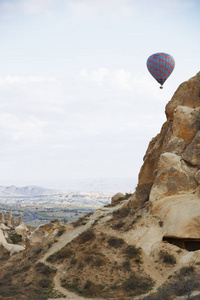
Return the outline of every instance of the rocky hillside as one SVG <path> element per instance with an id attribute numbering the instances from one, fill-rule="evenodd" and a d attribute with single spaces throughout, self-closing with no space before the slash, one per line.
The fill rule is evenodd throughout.
<path id="1" fill-rule="evenodd" d="M 41 226 L 31 234 L 25 250 L 21 252 L 0 260 L 0 299 L 90 299 L 144 299 L 148 300 L 169 299 L 199 299 L 200 295 L 200 72 L 194 77 L 181 84 L 166 107 L 166 115 L 167 119 L 160 132 L 150 143 L 144 158 L 144 162 L 140 171 L 138 185 L 134 194 L 119 194 L 113 197 L 111 204 L 83 217 L 73 224 L 51 223 Z"/>

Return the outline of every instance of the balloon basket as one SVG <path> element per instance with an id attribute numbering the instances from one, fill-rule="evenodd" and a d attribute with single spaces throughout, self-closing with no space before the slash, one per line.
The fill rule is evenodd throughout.
<path id="1" fill-rule="evenodd" d="M 163 86 L 160 86 L 160 89 L 163 89 Z"/>

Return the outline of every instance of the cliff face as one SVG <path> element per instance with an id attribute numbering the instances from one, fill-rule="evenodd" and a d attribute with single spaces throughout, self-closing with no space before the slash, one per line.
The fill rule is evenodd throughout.
<path id="1" fill-rule="evenodd" d="M 141 203 L 148 202 L 151 209 L 151 213 L 160 217 L 164 223 L 165 231 L 165 236 L 181 238 L 195 238 L 200 239 L 200 138 L 200 71 L 197 75 L 180 85 L 171 100 L 166 106 L 166 114 L 167 120 L 162 127 L 161 131 L 150 143 L 144 158 L 144 162 L 139 175 L 139 181 L 136 193 L 137 202 Z"/>
<path id="2" fill-rule="evenodd" d="M 144 158 L 144 162 L 139 174 L 139 180 L 136 192 L 137 199 L 141 204 L 148 200 L 153 201 L 165 195 L 171 195 L 188 191 L 195 191 L 199 183 L 199 175 L 198 170 L 200 166 L 200 108 L 200 71 L 198 74 L 189 80 L 181 84 L 170 101 L 166 106 L 166 114 L 167 120 L 162 127 L 161 131 L 156 137 L 152 139 L 149 145 Z"/>

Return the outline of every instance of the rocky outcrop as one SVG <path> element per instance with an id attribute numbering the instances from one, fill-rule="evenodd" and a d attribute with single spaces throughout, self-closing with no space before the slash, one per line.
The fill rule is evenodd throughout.
<path id="1" fill-rule="evenodd" d="M 122 199 L 126 196 L 124 194 L 119 192 L 120 193 L 115 194 L 111 199 L 111 204 L 113 205 L 120 202 L 121 200 Z"/>
<path id="2" fill-rule="evenodd" d="M 3 231 L 0 228 L 0 259 L 5 255 L 11 255 L 15 253 L 17 253 L 21 251 L 25 250 L 25 248 L 23 246 L 11 244 L 7 243 L 7 242 L 4 235 Z"/>
<path id="3" fill-rule="evenodd" d="M 15 219 L 9 211 L 4 217 L 4 214 L 2 213 L 0 213 L 0 224 L 3 224 L 9 228 L 14 228 L 20 225 L 23 225 L 24 229 L 25 227 L 28 232 L 28 230 L 24 223 L 23 222 L 22 218 L 21 216 L 16 219 L 18 220 L 15 220 Z"/>
<path id="4" fill-rule="evenodd" d="M 24 240 L 27 236 L 28 229 L 24 223 L 21 224 L 15 227 L 15 232 L 20 235 L 21 235 Z"/>
<path id="5" fill-rule="evenodd" d="M 24 241 L 27 237 L 28 229 L 24 223 L 23 222 L 21 217 L 19 217 L 16 221 L 15 219 L 9 211 L 5 216 L 2 212 L 0 215 L 0 258 L 4 257 L 3 256 L 8 254 L 11 255 L 19 252 L 25 250 L 24 246 L 8 243 L 6 239 L 10 240 L 9 239 L 9 235 L 15 233 L 16 233 L 21 236 Z"/>
<path id="6" fill-rule="evenodd" d="M 41 225 L 30 235 L 29 240 L 31 245 L 34 245 L 42 242 L 40 241 L 45 238 L 47 240 L 48 238 L 49 242 L 54 239 L 56 235 L 57 235 L 60 228 L 59 222 L 50 222 L 50 223 L 43 225 Z"/>
<path id="7" fill-rule="evenodd" d="M 139 200 L 140 204 L 150 200 L 151 202 L 156 200 L 157 198 L 182 192 L 190 191 L 191 192 L 195 190 L 199 184 L 195 175 L 200 167 L 200 110 L 200 72 L 195 76 L 186 82 L 185 82 L 178 88 L 171 100 L 166 106 L 166 114 L 167 120 L 164 124 L 160 133 L 151 141 L 144 157 L 144 162 L 139 174 L 139 179 L 136 194 L 137 201 Z"/>
<path id="8" fill-rule="evenodd" d="M 167 119 L 160 132 L 150 143 L 144 158 L 144 162 L 139 175 L 139 180 L 135 195 L 132 201 L 140 205 L 147 201 L 152 215 L 159 216 L 163 225 L 162 235 L 168 237 L 200 239 L 199 221 L 200 219 L 200 71 L 196 76 L 185 82 L 178 88 L 171 100 L 166 106 L 166 115 Z"/>

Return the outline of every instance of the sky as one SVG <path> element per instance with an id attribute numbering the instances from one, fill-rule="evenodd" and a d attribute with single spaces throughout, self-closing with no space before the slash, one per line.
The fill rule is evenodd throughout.
<path id="1" fill-rule="evenodd" d="M 165 107 L 180 84 L 193 76 L 200 71 L 200 58 L 199 54 L 200 44 L 199 34 L 200 30 L 200 0 L 194 0 L 72 0 L 0 0 L 0 167 L 0 185 L 50 184 L 53 188 L 55 183 L 79 179 L 84 180 L 102 178 L 130 178 L 134 186 L 137 182 L 137 178 L 148 144 L 153 137 L 159 133 L 162 125 L 166 121 Z M 147 57 L 158 52 L 168 53 L 174 57 L 176 64 L 173 72 L 164 85 L 164 89 L 160 90 L 159 85 L 146 69 Z"/>

